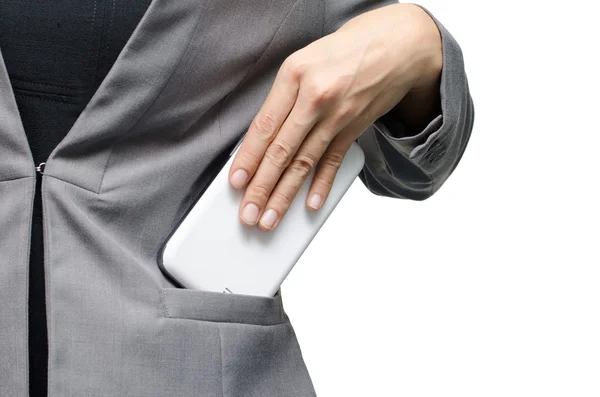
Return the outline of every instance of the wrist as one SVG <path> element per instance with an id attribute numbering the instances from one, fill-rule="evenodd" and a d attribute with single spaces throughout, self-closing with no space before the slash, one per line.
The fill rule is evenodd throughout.
<path id="1" fill-rule="evenodd" d="M 403 99 L 390 111 L 390 115 L 400 120 L 405 124 L 408 134 L 420 131 L 435 117 L 441 113 L 440 92 L 440 84 L 443 62 L 442 41 L 440 32 L 435 22 L 421 7 L 411 4 L 405 4 L 408 8 L 413 21 L 412 52 L 412 69 L 418 72 L 411 79 L 410 87 Z"/>
<path id="2" fill-rule="evenodd" d="M 412 87 L 410 91 L 422 91 L 429 92 L 433 89 L 438 89 L 443 63 L 443 54 L 441 34 L 435 22 L 420 6 L 410 4 L 416 9 L 414 14 L 417 19 L 415 23 L 416 28 L 415 38 L 413 45 L 416 59 L 419 59 L 419 75 Z"/>

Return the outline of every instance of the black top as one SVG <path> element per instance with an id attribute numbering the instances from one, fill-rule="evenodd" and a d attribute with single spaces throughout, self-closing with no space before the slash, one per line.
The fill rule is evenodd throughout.
<path id="1" fill-rule="evenodd" d="M 0 0 L 0 49 L 8 72 L 23 125 L 36 165 L 45 161 L 56 146 L 65 136 L 87 104 L 112 66 L 152 0 L 92 0 L 74 2 L 65 0 Z M 39 177 L 34 204 L 29 279 L 29 333 L 30 397 L 47 397 L 47 361 L 48 357 L 45 298 L 42 221 Z"/>

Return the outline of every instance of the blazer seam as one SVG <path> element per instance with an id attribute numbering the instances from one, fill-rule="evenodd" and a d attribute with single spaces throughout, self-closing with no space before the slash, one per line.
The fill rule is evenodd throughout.
<path id="1" fill-rule="evenodd" d="M 22 177 L 18 177 L 10 179 L 0 180 L 0 184 L 2 183 L 6 183 L 13 182 L 18 180 L 30 178 L 34 178 L 36 176 L 24 176 Z"/>
<path id="2" fill-rule="evenodd" d="M 99 191 L 96 191 L 82 186 L 67 180 L 61 178 L 54 175 L 48 174 L 44 174 L 45 177 L 51 178 L 62 181 L 63 182 L 72 186 L 74 186 L 89 192 L 99 195 Z"/>
<path id="3" fill-rule="evenodd" d="M 162 93 L 168 85 L 178 69 L 180 64 L 187 54 L 194 37 L 195 37 L 200 25 L 200 19 L 197 15 L 197 18 L 193 33 L 190 36 L 184 50 L 177 61 L 172 71 L 159 91 L 154 97 L 153 99 L 141 116 L 137 120 L 128 130 L 127 132 L 120 137 L 115 138 L 111 144 L 105 165 L 102 174 L 98 188 L 97 194 L 101 193 L 104 178 L 117 141 L 123 141 L 148 113 L 161 95 Z"/>
<path id="4" fill-rule="evenodd" d="M 165 317 L 168 318 L 172 317 L 170 315 L 166 301 L 166 296 L 165 291 L 159 288 L 159 297 L 161 304 L 162 309 L 164 318 Z"/>
<path id="5" fill-rule="evenodd" d="M 221 326 L 218 322 L 217 324 L 217 328 L 219 336 L 219 349 L 220 353 L 221 371 L 221 397 L 224 397 L 224 385 L 223 366 L 224 368 L 223 359 L 223 340 L 222 335 Z"/>

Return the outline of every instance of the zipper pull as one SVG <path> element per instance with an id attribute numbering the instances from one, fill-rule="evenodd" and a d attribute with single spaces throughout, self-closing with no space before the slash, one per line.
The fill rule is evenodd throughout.
<path id="1" fill-rule="evenodd" d="M 46 162 L 42 162 L 37 166 L 35 167 L 36 171 L 43 175 L 43 171 L 45 167 Z"/>

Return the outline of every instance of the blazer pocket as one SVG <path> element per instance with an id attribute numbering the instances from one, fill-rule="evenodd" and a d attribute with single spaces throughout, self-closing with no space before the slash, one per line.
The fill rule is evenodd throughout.
<path id="1" fill-rule="evenodd" d="M 210 322 L 250 324 L 257 325 L 275 325 L 287 322 L 288 318 L 283 309 L 281 294 L 279 289 L 274 297 L 264 297 L 187 289 L 179 288 L 161 288 L 161 295 L 163 302 L 164 316 L 168 318 L 185 319 Z"/>
<path id="2" fill-rule="evenodd" d="M 161 293 L 164 305 L 163 310 L 165 318 L 178 319 L 169 322 L 163 330 L 163 344 L 184 350 L 175 351 L 181 357 L 185 357 L 186 368 L 193 368 L 188 379 L 178 369 L 176 382 L 180 396 L 216 395 L 226 397 L 249 397 L 282 396 L 315 397 L 313 385 L 304 361 L 298 341 L 290 321 L 283 310 L 280 290 L 274 297 L 263 297 L 173 288 L 162 288 Z M 203 382 L 213 382 L 211 393 L 199 392 L 197 368 L 212 368 L 213 375 L 204 377 Z M 165 343 L 165 336 L 171 338 Z"/>

